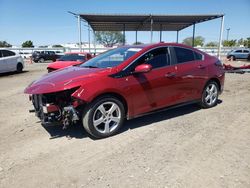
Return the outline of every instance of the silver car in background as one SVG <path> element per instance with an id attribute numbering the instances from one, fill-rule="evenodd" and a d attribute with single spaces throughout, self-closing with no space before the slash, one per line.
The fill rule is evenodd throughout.
<path id="1" fill-rule="evenodd" d="M 242 59 L 248 59 L 249 61 L 250 57 L 250 49 L 237 49 L 233 50 L 227 54 L 227 58 L 231 60 Z"/>
<path id="2" fill-rule="evenodd" d="M 1 49 L 0 52 L 0 73 L 16 71 L 21 73 L 24 67 L 24 63 L 23 58 L 19 55 L 17 55 L 13 52 L 9 50 Z"/>

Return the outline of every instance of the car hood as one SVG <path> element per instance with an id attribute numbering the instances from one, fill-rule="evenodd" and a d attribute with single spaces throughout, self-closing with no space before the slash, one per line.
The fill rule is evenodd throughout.
<path id="1" fill-rule="evenodd" d="M 57 69 L 63 68 L 74 65 L 82 64 L 84 62 L 74 61 L 55 61 L 57 62 L 50 63 L 48 66 L 48 68 Z"/>
<path id="2" fill-rule="evenodd" d="M 71 67 L 69 67 L 64 69 L 52 72 L 43 76 L 39 79 L 31 83 L 24 91 L 24 93 L 31 94 L 38 94 L 51 93 L 65 90 L 81 86 L 81 85 L 85 83 L 83 81 L 97 76 L 110 74 L 111 69 L 93 68 Z"/>

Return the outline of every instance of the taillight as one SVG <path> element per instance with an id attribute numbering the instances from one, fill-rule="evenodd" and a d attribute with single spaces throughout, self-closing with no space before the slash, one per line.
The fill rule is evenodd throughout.
<path id="1" fill-rule="evenodd" d="M 221 67 L 223 67 L 223 63 L 219 60 L 215 62 L 215 65 Z"/>

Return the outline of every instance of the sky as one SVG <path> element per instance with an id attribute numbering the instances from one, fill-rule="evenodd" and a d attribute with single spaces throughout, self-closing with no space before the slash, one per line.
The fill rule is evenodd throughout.
<path id="1" fill-rule="evenodd" d="M 67 12 L 69 11 L 77 13 L 97 13 L 101 14 L 105 13 L 135 14 L 219 14 L 225 14 L 224 36 L 223 39 L 226 39 L 226 29 L 230 27 L 229 39 L 237 39 L 250 37 L 250 0 L 161 0 L 75 0 L 0 0 L 0 41 L 4 40 L 13 45 L 20 46 L 25 40 L 32 40 L 35 46 L 70 43 L 74 43 L 78 42 L 78 36 L 77 19 Z M 196 36 L 203 36 L 206 43 L 212 41 L 218 41 L 219 37 L 220 23 L 220 19 L 216 19 L 208 22 L 201 23 L 196 25 Z M 176 32 L 163 32 L 162 40 L 168 42 L 176 41 Z M 150 32 L 138 32 L 138 41 L 145 43 L 150 43 Z M 192 26 L 179 32 L 179 42 L 187 37 L 192 36 Z M 126 32 L 126 40 L 129 45 L 135 42 L 135 32 Z M 86 26 L 82 26 L 82 42 L 88 41 L 88 34 Z M 153 42 L 159 42 L 159 32 L 153 32 Z M 90 40 L 93 41 L 92 35 Z"/>

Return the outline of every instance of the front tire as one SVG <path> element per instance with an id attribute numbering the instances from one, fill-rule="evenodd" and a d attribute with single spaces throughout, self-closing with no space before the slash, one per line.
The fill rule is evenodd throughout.
<path id="1" fill-rule="evenodd" d="M 40 58 L 38 62 L 40 63 L 44 63 L 45 61 L 45 59 L 44 58 Z"/>
<path id="2" fill-rule="evenodd" d="M 121 101 L 116 98 L 112 96 L 103 96 L 105 97 L 98 98 L 89 104 L 85 109 L 83 113 L 83 118 L 82 120 L 83 126 L 87 132 L 91 135 L 96 138 L 103 138 L 111 136 L 115 134 L 120 128 L 123 125 L 125 117 L 125 112 L 124 107 Z"/>
<path id="3" fill-rule="evenodd" d="M 231 61 L 235 61 L 236 60 L 235 56 L 231 55 L 230 57 L 229 55 L 229 60 Z"/>
<path id="4" fill-rule="evenodd" d="M 218 102 L 219 89 L 218 85 L 215 81 L 211 81 L 209 82 L 208 82 L 203 91 L 202 96 L 201 103 L 200 103 L 203 108 L 210 108 L 216 106 Z"/>

